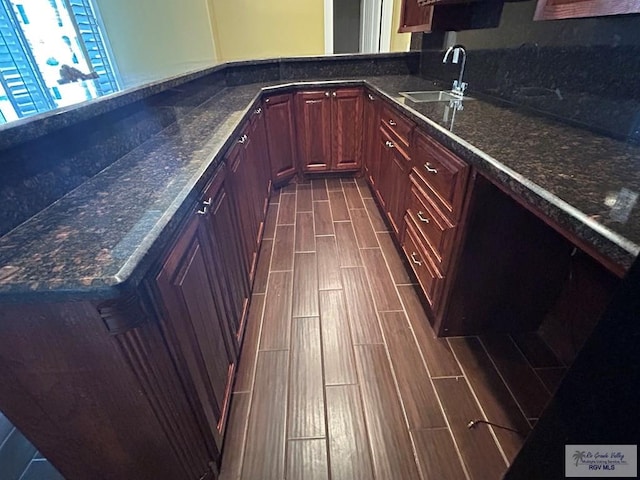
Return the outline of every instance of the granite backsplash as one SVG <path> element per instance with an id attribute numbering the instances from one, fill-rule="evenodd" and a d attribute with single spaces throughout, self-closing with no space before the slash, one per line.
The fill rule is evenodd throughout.
<path id="1" fill-rule="evenodd" d="M 324 78 L 329 79 L 353 76 L 395 74 L 414 74 L 418 72 L 420 57 L 418 52 L 402 54 L 295 58 L 232 63 L 213 68 L 206 74 L 184 83 L 180 78 L 170 79 L 163 83 L 103 98 L 64 112 L 62 115 L 54 111 L 40 116 L 32 121 L 20 122 L 14 127 L 7 126 L 0 130 L 0 203 L 0 237 L 59 199 L 170 125 L 179 123 L 180 118 L 226 87 L 248 83 L 310 78 Z"/>
<path id="2" fill-rule="evenodd" d="M 636 143 L 640 140 L 640 46 L 542 46 L 526 44 L 516 48 L 469 50 L 464 77 L 469 84 L 469 93 L 478 92 L 499 98 L 615 138 Z M 458 77 L 459 65 L 442 64 L 442 52 L 424 49 L 421 58 L 421 75 L 427 78 L 449 82 Z"/>

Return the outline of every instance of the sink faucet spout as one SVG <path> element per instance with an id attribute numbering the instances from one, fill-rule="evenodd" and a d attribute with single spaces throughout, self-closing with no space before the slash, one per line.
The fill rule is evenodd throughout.
<path id="1" fill-rule="evenodd" d="M 463 82 L 463 78 L 466 61 L 466 48 L 462 45 L 458 44 L 448 48 L 443 58 L 443 63 L 447 63 L 450 55 L 452 54 L 452 63 L 458 63 L 460 54 L 462 54 L 462 60 L 458 79 L 453 81 L 452 93 L 461 97 L 462 97 L 468 85 L 467 83 Z"/>

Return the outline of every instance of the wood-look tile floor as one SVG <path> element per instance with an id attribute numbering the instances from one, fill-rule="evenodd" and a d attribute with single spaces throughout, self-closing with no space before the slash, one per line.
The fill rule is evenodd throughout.
<path id="1" fill-rule="evenodd" d="M 271 197 L 240 363 L 233 394 L 221 473 L 223 480 L 320 479 L 346 480 L 477 479 L 499 479 L 522 444 L 524 436 L 482 423 L 469 430 L 468 421 L 482 419 L 528 433 L 566 369 L 536 335 L 435 338 L 410 277 L 364 181 L 357 179 L 315 179 L 310 182 L 291 183 Z"/>

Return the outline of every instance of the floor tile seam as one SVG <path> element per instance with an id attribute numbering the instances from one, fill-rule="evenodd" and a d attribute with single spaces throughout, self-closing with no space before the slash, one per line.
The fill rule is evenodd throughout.
<path id="1" fill-rule="evenodd" d="M 451 438 L 459 460 L 466 478 L 466 480 L 471 480 L 471 474 L 462 456 L 461 449 L 455 437 L 444 408 L 444 404 L 435 386 L 434 379 L 431 374 L 431 371 L 419 343 L 411 321 L 409 321 L 409 314 L 407 310 L 407 307 L 400 293 L 397 284 L 395 288 L 403 308 L 405 320 L 413 339 L 415 345 L 422 360 L 423 367 L 427 373 L 428 377 L 442 416 L 449 430 Z M 421 304 L 419 308 L 423 308 Z"/>
<path id="2" fill-rule="evenodd" d="M 385 333 L 382 324 L 380 312 L 376 311 L 376 315 L 379 327 L 383 340 L 382 344 L 384 349 L 388 367 L 391 374 L 394 386 L 396 398 L 399 404 L 402 416 L 403 416 L 405 425 L 404 426 L 410 442 L 415 466 L 417 472 L 422 478 L 422 474 L 418 457 L 418 452 L 410 432 L 410 424 L 404 400 L 400 391 L 400 388 L 395 368 L 391 359 L 391 355 Z"/>
<path id="3" fill-rule="evenodd" d="M 267 276 L 267 283 L 265 288 L 262 312 L 260 316 L 260 324 L 258 330 L 256 350 L 255 356 L 253 360 L 253 365 L 250 384 L 249 403 L 247 414 L 247 420 L 245 425 L 243 434 L 242 451 L 239 460 L 240 462 L 239 477 L 242 478 L 244 469 L 244 459 L 246 452 L 246 445 L 251 417 L 254 407 L 253 403 L 254 401 L 255 387 L 257 366 L 258 362 L 263 331 L 265 314 L 267 309 L 267 296 L 269 289 L 271 270 L 269 269 Z M 272 254 L 275 247 L 275 237 L 277 229 L 277 224 L 274 233 L 274 238 L 272 248 Z M 279 203 L 276 203 L 277 207 L 276 218 L 276 223 L 279 213 Z M 270 267 L 273 256 L 270 261 Z"/>
<path id="4" fill-rule="evenodd" d="M 478 408 L 482 417 L 481 420 L 492 421 L 488 416 L 473 386 L 465 369 L 452 346 L 450 341 L 447 339 L 447 343 L 452 354 L 465 378 L 467 385 Z M 495 443 L 496 444 L 506 466 L 508 467 L 510 463 L 508 458 L 498 438 L 495 428 L 491 425 L 487 425 L 489 431 Z M 469 419 L 470 422 L 477 419 Z"/>
<path id="5" fill-rule="evenodd" d="M 529 416 L 525 413 L 523 408 L 509 384 L 504 376 L 498 367 L 492 356 L 482 340 L 481 336 L 476 336 L 480 344 L 491 362 L 493 367 L 506 387 L 512 398 L 518 407 L 522 414 L 524 418 L 528 420 Z M 530 423 L 529 422 L 529 426 L 532 427 Z"/>
<path id="6" fill-rule="evenodd" d="M 411 445 L 416 470 L 420 475 L 420 465 L 418 459 L 418 453 L 409 433 L 409 421 L 404 401 L 400 392 L 399 384 L 393 363 L 391 360 L 391 356 L 384 330 L 382 326 L 381 316 L 377 309 L 373 294 L 373 290 L 367 274 L 364 275 L 369 289 L 369 293 L 374 304 L 373 306 L 375 312 L 379 330 L 383 341 L 382 343 L 387 361 L 387 365 L 390 370 L 395 389 L 396 399 L 398 400 L 403 418 L 404 418 L 406 431 Z M 367 270 L 366 267 L 363 267 L 366 274 Z M 396 293 L 400 299 L 399 295 L 396 288 Z"/>

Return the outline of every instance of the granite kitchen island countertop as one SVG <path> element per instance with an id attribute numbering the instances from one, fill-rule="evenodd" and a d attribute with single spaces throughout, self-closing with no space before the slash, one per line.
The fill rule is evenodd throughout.
<path id="1" fill-rule="evenodd" d="M 218 166 L 226 149 L 233 143 L 243 118 L 255 105 L 263 91 L 319 85 L 327 80 L 306 80 L 302 82 L 283 81 L 258 83 L 227 87 L 191 110 L 175 106 L 176 121 L 144 143 L 42 211 L 0 238 L 0 302 L 45 301 L 65 301 L 86 298 L 112 298 L 137 285 L 172 239 L 186 215 L 191 212 L 208 177 Z M 398 94 L 402 91 L 439 89 L 433 82 L 414 76 L 382 76 L 369 78 L 353 77 L 331 81 L 332 86 L 365 84 L 393 102 L 424 129 L 490 179 L 530 205 L 619 265 L 628 267 L 640 250 L 640 215 L 635 206 L 636 192 L 640 192 L 640 147 L 635 146 L 511 107 L 477 99 L 464 101 L 464 110 L 454 112 L 447 103 L 411 103 Z"/>

